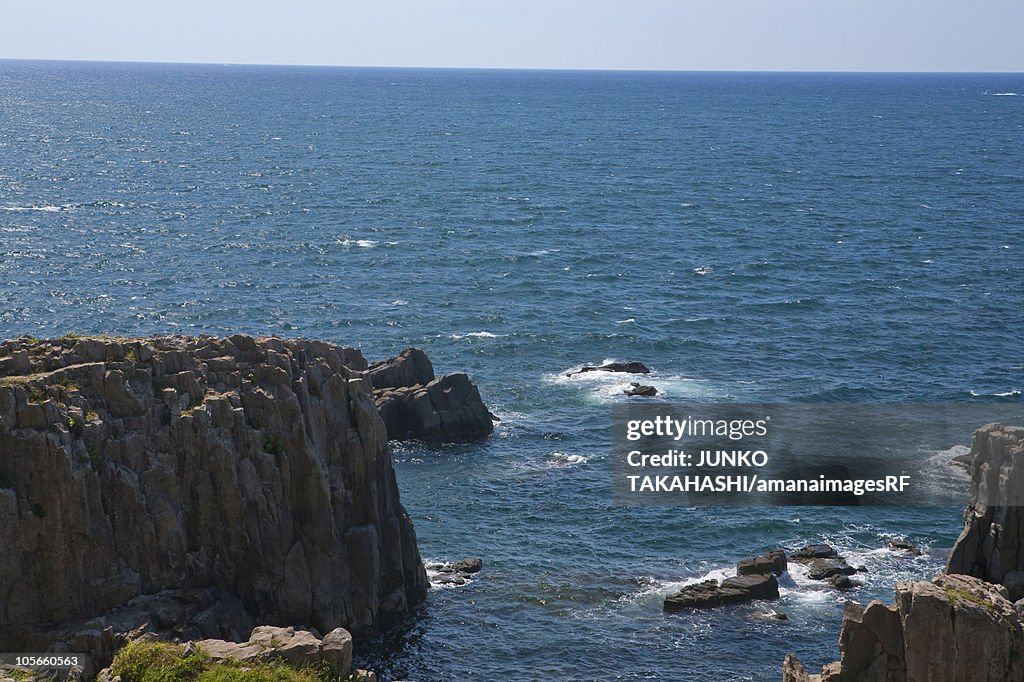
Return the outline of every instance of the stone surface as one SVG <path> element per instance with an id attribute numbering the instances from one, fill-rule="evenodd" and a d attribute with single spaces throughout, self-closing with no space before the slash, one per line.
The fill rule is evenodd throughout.
<path id="1" fill-rule="evenodd" d="M 425 595 L 427 583 L 411 522 L 400 503 L 384 425 L 376 411 L 360 352 L 316 341 L 239 337 L 70 338 L 46 341 L 20 339 L 0 344 L 0 563 L 0 651 L 44 651 L 57 640 L 76 643 L 70 650 L 96 652 L 101 665 L 121 640 L 152 630 L 168 630 L 183 638 L 218 637 L 255 622 L 307 623 L 325 632 L 341 626 L 361 632 L 408 613 Z"/>
<path id="2" fill-rule="evenodd" d="M 766 575 L 773 574 L 777 576 L 782 575 L 788 568 L 788 563 L 786 557 L 785 551 L 781 549 L 776 549 L 768 552 L 764 555 L 753 558 L 741 560 L 737 565 L 737 575 L 741 576 L 746 575 Z"/>
<path id="3" fill-rule="evenodd" d="M 886 546 L 890 549 L 897 550 L 905 552 L 909 556 L 919 556 L 923 553 L 917 546 L 904 539 L 897 538 L 887 541 Z"/>
<path id="4" fill-rule="evenodd" d="M 804 563 L 812 561 L 815 559 L 830 558 L 836 558 L 838 555 L 836 550 L 831 546 L 827 544 L 811 544 L 803 547 L 790 555 L 791 560 Z"/>
<path id="5" fill-rule="evenodd" d="M 343 628 L 336 628 L 325 635 L 322 641 L 321 648 L 322 657 L 335 673 L 341 676 L 347 675 L 351 669 L 353 650 L 353 643 L 351 634 Z"/>
<path id="6" fill-rule="evenodd" d="M 1003 583 L 1008 577 L 1018 595 L 1024 596 L 1018 587 L 1018 572 L 1024 571 L 1024 427 L 1006 427 L 994 422 L 975 431 L 970 454 L 970 503 L 964 515 L 964 528 L 956 542 L 947 564 L 947 572 L 976 576 L 993 583 Z"/>
<path id="7" fill-rule="evenodd" d="M 665 611 L 672 612 L 694 608 L 711 608 L 761 599 L 779 599 L 778 583 L 774 575 L 745 575 L 725 579 L 720 586 L 715 579 L 683 587 L 678 593 L 666 597 L 663 606 Z"/>
<path id="8" fill-rule="evenodd" d="M 482 570 L 483 564 L 481 559 L 477 558 L 468 558 L 457 561 L 452 564 L 452 569 L 459 573 L 473 574 Z"/>
<path id="9" fill-rule="evenodd" d="M 623 393 L 628 396 L 635 397 L 652 397 L 656 396 L 658 392 L 656 386 L 646 385 L 631 381 L 630 388 L 624 389 Z"/>
<path id="10" fill-rule="evenodd" d="M 579 370 L 575 372 L 568 372 L 565 376 L 572 376 L 575 374 L 597 371 L 615 372 L 620 373 L 645 374 L 650 373 L 650 369 L 640 362 L 630 361 L 632 362 L 614 362 L 608 363 L 598 366 L 584 366 Z"/>
<path id="11" fill-rule="evenodd" d="M 375 402 L 387 430 L 388 438 L 396 440 L 416 439 L 431 442 L 456 442 L 482 439 L 493 433 L 494 419 L 481 398 L 478 390 L 465 373 L 455 372 L 421 385 L 383 389 L 375 391 Z"/>
<path id="12" fill-rule="evenodd" d="M 974 577 L 959 575 L 941 575 L 932 580 L 897 584 L 895 604 L 890 607 L 876 600 L 866 607 L 850 604 L 846 608 L 839 640 L 840 660 L 825 667 L 820 676 L 808 674 L 793 655 L 789 656 L 783 666 L 785 682 L 808 682 L 812 680 L 855 680 L 859 682 L 907 682 L 918 680 L 933 682 L 1019 682 L 1024 679 L 1024 604 L 1015 605 L 1006 599 L 1006 589 Z"/>
<path id="13" fill-rule="evenodd" d="M 422 350 L 410 347 L 404 350 L 398 355 L 392 358 L 370 365 L 367 372 L 375 390 L 390 388 L 410 387 L 418 385 L 426 385 L 435 379 L 434 369 L 430 360 Z"/>

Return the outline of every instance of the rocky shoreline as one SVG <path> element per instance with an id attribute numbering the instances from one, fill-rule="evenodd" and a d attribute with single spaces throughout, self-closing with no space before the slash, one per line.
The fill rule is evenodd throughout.
<path id="1" fill-rule="evenodd" d="M 89 653 L 93 668 L 81 671 L 90 679 L 127 642 L 145 638 L 182 642 L 248 642 L 259 626 L 298 626 L 306 632 L 348 630 L 358 638 L 409 616 L 424 599 L 429 585 L 411 520 L 400 503 L 388 442 L 390 436 L 444 441 L 486 436 L 493 427 L 489 412 L 464 373 L 435 378 L 428 359 L 415 349 L 371 368 L 358 350 L 317 342 L 240 336 L 196 337 L 17 339 L 0 344 L 0 547 L 0 650 Z M 396 431 L 390 433 L 380 412 L 391 414 Z M 414 383 L 401 383 L 406 364 Z"/>

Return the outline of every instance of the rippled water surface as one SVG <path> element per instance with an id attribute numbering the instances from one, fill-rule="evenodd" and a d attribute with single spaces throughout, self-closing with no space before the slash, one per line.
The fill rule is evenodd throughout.
<path id="1" fill-rule="evenodd" d="M 404 445 L 395 449 L 400 485 L 426 557 L 441 561 L 480 555 L 486 570 L 467 587 L 434 589 L 420 618 L 362 660 L 394 677 L 425 681 L 479 679 L 774 680 L 789 650 L 813 666 L 835 658 L 842 597 L 793 572 L 779 604 L 789 621 L 757 620 L 757 606 L 666 617 L 660 601 L 674 586 L 726 571 L 735 560 L 773 546 L 828 540 L 870 571 L 854 598 L 888 597 L 897 578 L 928 576 L 939 568 L 960 527 L 960 509 L 624 509 L 611 505 L 609 409 L 627 382 L 616 376 L 563 376 L 574 367 L 611 358 L 646 362 L 663 397 L 688 401 L 1019 401 L 1024 382 L 1024 213 L 1024 96 L 1020 75 L 774 75 L 449 71 L 0 62 L 0 337 L 75 333 L 261 333 L 330 339 L 380 359 L 412 344 L 427 349 L 439 371 L 468 370 L 503 423 L 488 443 L 437 448 Z M 920 558 L 905 559 L 881 547 L 896 534 L 928 548 Z"/>

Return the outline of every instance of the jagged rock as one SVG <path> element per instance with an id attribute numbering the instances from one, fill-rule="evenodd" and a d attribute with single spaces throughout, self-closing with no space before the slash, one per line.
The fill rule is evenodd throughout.
<path id="1" fill-rule="evenodd" d="M 414 439 L 439 442 L 456 442 L 482 439 L 491 434 L 494 427 L 494 419 L 481 398 L 478 390 L 465 373 L 455 372 L 431 381 L 424 385 L 382 389 L 375 392 L 375 403 L 386 426 L 388 438 L 398 440 Z"/>
<path id="2" fill-rule="evenodd" d="M 891 549 L 903 551 L 910 556 L 919 556 L 923 553 L 917 546 L 904 539 L 894 539 L 887 541 L 886 546 Z"/>
<path id="3" fill-rule="evenodd" d="M 1024 604 L 1015 605 L 1008 600 L 1006 589 L 974 577 L 959 575 L 940 575 L 932 581 L 909 582 L 897 584 L 895 604 L 890 607 L 876 600 L 865 608 L 851 604 L 846 607 L 839 643 L 841 661 L 825 666 L 820 676 L 808 674 L 794 655 L 788 656 L 783 666 L 784 682 L 808 682 L 820 680 L 870 682 L 925 680 L 932 682 L 1020 682 L 1024 676 Z"/>
<path id="4" fill-rule="evenodd" d="M 383 422 L 377 413 L 361 353 L 322 342 L 242 337 L 157 337 L 145 339 L 67 338 L 53 341 L 13 340 L 0 345 L 0 586 L 12 586 L 0 601 L 0 651 L 43 651 L 66 635 L 78 644 L 68 650 L 93 653 L 102 667 L 121 637 L 137 635 L 140 628 L 175 630 L 187 638 L 208 638 L 216 625 L 238 628 L 243 621 L 308 623 L 324 632 L 342 626 L 362 632 L 404 614 L 425 597 L 427 583 L 411 522 L 400 503 Z M 243 614 L 212 610 L 220 599 L 204 599 L 212 590 L 235 597 Z M 192 596 L 128 605 L 163 590 Z M 113 610 L 124 619 L 88 622 Z"/>
<path id="5" fill-rule="evenodd" d="M 1016 571 L 1024 571 L 1024 427 L 1006 427 L 994 422 L 978 429 L 973 437 L 970 455 L 971 465 L 970 503 L 964 515 L 964 528 L 956 542 L 947 564 L 947 572 L 976 576 L 993 583 L 1003 583 L 1009 577 L 1014 586 L 1016 597 L 1024 596 L 1024 591 L 1019 589 Z"/>
<path id="6" fill-rule="evenodd" d="M 321 647 L 322 658 L 331 668 L 337 674 L 342 677 L 348 674 L 351 668 L 353 653 L 353 643 L 351 634 L 343 628 L 336 628 L 324 636 Z"/>
<path id="7" fill-rule="evenodd" d="M 776 549 L 768 552 L 764 555 L 753 558 L 741 560 L 737 565 L 737 575 L 741 576 L 746 575 L 764 575 L 773 574 L 777 576 L 781 575 L 787 570 L 788 566 L 785 551 L 781 549 Z"/>
<path id="8" fill-rule="evenodd" d="M 452 566 L 453 570 L 459 573 L 472 574 L 479 572 L 482 568 L 482 560 L 478 558 L 468 558 L 455 562 Z"/>
<path id="9" fill-rule="evenodd" d="M 635 397 L 652 397 L 656 396 L 658 392 L 656 386 L 645 385 L 635 382 L 631 382 L 630 388 L 624 390 L 623 393 L 628 396 Z"/>
<path id="10" fill-rule="evenodd" d="M 774 575 L 745 575 L 725 579 L 720 586 L 715 579 L 683 587 L 678 593 L 666 597 L 663 606 L 665 611 L 672 612 L 692 608 L 710 608 L 760 599 L 779 599 L 778 583 Z"/>
<path id="11" fill-rule="evenodd" d="M 210 657 L 211 661 L 220 662 L 234 660 L 244 663 L 254 663 L 259 661 L 266 660 L 265 647 L 252 643 L 238 643 L 215 639 L 206 639 L 194 642 L 194 648 L 187 647 L 183 656 L 188 656 L 195 648 L 199 648 Z"/>
<path id="12" fill-rule="evenodd" d="M 823 544 L 813 544 L 807 545 L 791 554 L 790 559 L 794 561 L 804 563 L 809 562 L 815 559 L 834 558 L 838 556 L 837 552 L 831 545 Z"/>
<path id="13" fill-rule="evenodd" d="M 835 558 L 831 559 L 815 559 L 808 563 L 808 578 L 815 580 L 827 580 L 839 575 L 849 576 L 855 573 L 856 569 L 852 567 L 842 558 Z"/>
<path id="14" fill-rule="evenodd" d="M 285 628 L 269 626 L 261 626 L 254 629 L 250 637 L 249 644 L 267 651 L 272 651 L 274 655 L 279 656 L 295 667 L 303 667 L 315 665 L 321 661 L 321 640 L 309 631 L 297 630 L 292 627 Z"/>
<path id="15" fill-rule="evenodd" d="M 434 369 L 430 360 L 422 350 L 411 347 L 404 350 L 398 355 L 392 358 L 372 364 L 367 371 L 375 390 L 390 388 L 410 387 L 418 385 L 426 385 L 435 379 Z"/>
<path id="16" fill-rule="evenodd" d="M 575 372 L 567 372 L 567 377 L 582 373 L 598 371 L 639 374 L 647 374 L 651 371 L 643 363 L 635 362 L 614 362 L 608 363 L 598 366 L 584 366 L 579 370 Z"/>

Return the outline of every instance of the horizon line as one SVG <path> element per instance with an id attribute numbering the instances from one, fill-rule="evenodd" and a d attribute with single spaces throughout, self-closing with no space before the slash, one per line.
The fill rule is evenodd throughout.
<path id="1" fill-rule="evenodd" d="M 896 75 L 902 74 L 939 75 L 1024 75 L 1024 71 L 1006 70 L 945 70 L 907 69 L 875 70 L 843 69 L 804 69 L 774 68 L 699 69 L 636 67 L 575 67 L 469 66 L 331 64 L 317 63 L 218 61 L 176 61 L 153 59 L 84 59 L 33 57 L 0 57 L 0 62 L 42 62 L 88 64 L 165 65 L 172 66 L 230 66 L 359 69 L 384 69 L 459 71 L 555 72 L 634 73 L 709 73 L 749 74 L 753 73 L 776 74 L 881 74 Z"/>

